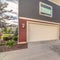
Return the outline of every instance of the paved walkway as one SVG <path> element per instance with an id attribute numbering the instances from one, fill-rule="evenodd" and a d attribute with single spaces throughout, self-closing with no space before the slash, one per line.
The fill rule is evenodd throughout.
<path id="1" fill-rule="evenodd" d="M 30 43 L 28 44 L 28 48 L 26 49 L 24 49 L 13 51 L 8 52 L 0 53 L 0 60 L 60 60 L 60 41 L 51 41 L 49 42 L 42 42 Z"/>

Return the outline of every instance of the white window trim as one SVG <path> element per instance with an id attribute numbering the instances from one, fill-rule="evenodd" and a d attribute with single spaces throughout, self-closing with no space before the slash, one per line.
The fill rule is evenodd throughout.
<path id="1" fill-rule="evenodd" d="M 53 7 L 45 3 L 41 2 L 39 2 L 39 14 L 45 16 L 49 17 L 53 17 Z M 51 16 L 49 16 L 45 14 L 41 14 L 41 4 L 51 7 Z"/>

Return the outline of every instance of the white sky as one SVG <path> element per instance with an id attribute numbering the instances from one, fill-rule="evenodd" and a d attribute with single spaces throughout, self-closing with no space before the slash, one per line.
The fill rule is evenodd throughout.
<path id="1" fill-rule="evenodd" d="M 6 23 L 15 24 L 18 25 L 18 3 L 10 2 L 10 1 L 4 1 L 8 3 L 8 5 L 7 8 L 5 8 L 6 10 L 13 10 L 13 12 L 15 12 L 15 13 L 9 13 L 8 12 L 4 14 L 10 15 L 9 16 L 11 15 L 17 17 L 17 19 L 16 20 L 12 20 L 10 21 L 10 20 L 9 21 L 6 21 Z M 15 14 L 16 13 L 16 14 Z"/>
<path id="2" fill-rule="evenodd" d="M 9 10 L 13 10 L 14 13 L 15 11 L 18 15 L 18 4 L 8 1 L 6 1 L 8 4 L 7 8 L 5 9 Z"/>

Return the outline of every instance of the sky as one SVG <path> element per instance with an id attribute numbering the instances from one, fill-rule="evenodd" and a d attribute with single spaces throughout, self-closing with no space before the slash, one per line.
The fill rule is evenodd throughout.
<path id="1" fill-rule="evenodd" d="M 8 4 L 7 8 L 4 9 L 8 10 L 12 10 L 12 14 L 11 12 L 9 13 L 10 12 L 5 13 L 6 15 L 11 16 L 15 19 L 11 20 L 8 20 L 10 21 L 6 20 L 6 23 L 11 24 L 19 25 L 18 24 L 18 1 L 16 0 L 0 0 L 0 2 L 4 3 L 4 2 L 8 3 Z"/>

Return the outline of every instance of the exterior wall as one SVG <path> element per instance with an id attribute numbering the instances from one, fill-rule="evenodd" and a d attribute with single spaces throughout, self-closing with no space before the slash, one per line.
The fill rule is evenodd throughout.
<path id="1" fill-rule="evenodd" d="M 22 44 L 26 43 L 27 37 L 26 33 L 27 35 L 26 31 L 27 33 L 27 21 L 23 19 L 20 19 L 19 22 L 19 31 L 18 36 L 19 36 L 18 40 L 18 44 L 21 44 L 22 42 Z M 21 25 L 24 24 L 24 27 Z M 19 43 L 20 41 L 21 43 Z"/>
<path id="2" fill-rule="evenodd" d="M 47 0 L 19 0 L 19 17 L 24 17 L 36 19 L 49 21 L 56 22 L 60 22 L 60 6 L 56 5 L 53 3 Z M 53 8 L 53 17 L 51 18 L 52 17 L 48 17 L 40 15 L 39 14 L 39 3 L 40 1 L 52 6 Z"/>
<path id="3" fill-rule="evenodd" d="M 49 24 L 51 22 L 55 22 L 53 23 L 52 24 L 60 23 L 60 6 L 56 5 L 53 3 L 47 0 L 19 0 L 19 17 L 24 17 L 33 19 L 38 20 L 40 21 L 35 21 L 37 22 L 41 21 L 40 22 L 44 23 L 48 23 Z M 18 42 L 22 43 L 26 43 L 27 41 L 27 21 L 29 21 L 29 19 L 25 19 L 21 18 L 23 19 L 19 19 L 19 38 Z M 40 1 L 47 4 L 52 6 L 53 8 L 53 17 L 49 17 L 40 15 L 39 12 L 39 3 Z M 23 27 L 22 29 L 22 23 L 26 24 L 25 25 L 24 29 Z M 49 21 L 47 22 L 42 22 L 43 21 Z M 59 30 L 59 31 L 60 34 L 60 30 L 60 27 Z M 60 39 L 60 35 L 59 34 L 59 37 Z M 32 19 L 32 21 L 33 21 L 33 20 Z M 60 24 L 58 24 L 58 25 L 59 25 Z"/>
<path id="4" fill-rule="evenodd" d="M 59 30 L 57 31 L 60 32 L 60 31 L 59 23 L 51 22 L 39 20 L 26 18 L 20 18 L 19 21 L 19 32 L 18 36 L 19 34 L 18 44 L 23 44 L 27 43 L 28 37 L 28 23 L 27 25 L 28 21 L 29 21 L 33 23 L 39 23 L 49 25 L 49 24 L 53 26 L 53 25 L 58 27 Z M 22 23 L 26 24 L 25 25 L 24 29 L 23 27 L 22 29 Z M 60 39 L 60 33 L 58 35 L 59 38 L 57 39 Z"/>

